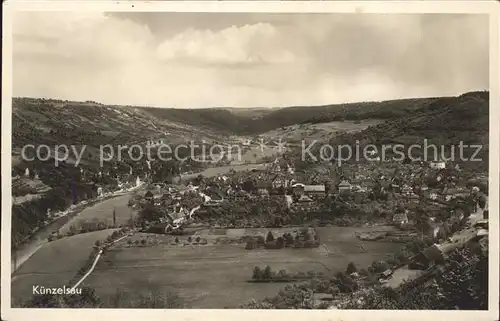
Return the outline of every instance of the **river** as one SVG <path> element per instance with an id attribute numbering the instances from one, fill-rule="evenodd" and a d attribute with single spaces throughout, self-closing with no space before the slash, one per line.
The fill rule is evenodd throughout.
<path id="1" fill-rule="evenodd" d="M 119 206 L 122 202 L 120 197 L 124 194 L 114 195 L 111 199 L 108 198 L 87 207 L 70 213 L 55 220 L 35 233 L 29 241 L 14 251 L 13 252 L 11 258 L 11 271 L 13 272 L 33 255 L 41 247 L 48 242 L 48 238 L 52 233 L 56 232 L 66 225 L 73 219 L 77 219 L 80 215 L 84 216 L 86 211 L 103 212 L 112 211 L 114 206 Z M 196 173 L 182 176 L 182 180 L 186 181 L 194 178 L 201 174 L 206 177 L 210 177 L 225 174 L 232 170 L 240 171 L 265 168 L 266 164 L 247 164 L 243 165 L 232 165 L 210 168 L 207 169 L 200 173 Z"/>
<path id="2" fill-rule="evenodd" d="M 102 200 L 88 206 L 84 206 L 56 219 L 36 232 L 29 240 L 11 253 L 11 273 L 16 270 L 25 262 L 40 248 L 45 244 L 48 243 L 48 238 L 51 234 L 56 232 L 69 222 L 77 217 L 86 211 L 99 211 L 100 207 L 107 206 L 107 204 L 117 202 L 120 197 L 124 197 L 124 194 L 117 194 Z"/>

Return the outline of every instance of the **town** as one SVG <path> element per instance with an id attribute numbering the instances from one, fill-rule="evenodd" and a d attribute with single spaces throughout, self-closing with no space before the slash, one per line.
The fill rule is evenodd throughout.
<path id="1" fill-rule="evenodd" d="M 144 12 L 138 9 L 121 12 L 91 10 L 84 13 L 19 10 L 13 20 L 12 93 L 7 120 L 9 141 L 1 154 L 10 158 L 10 173 L 1 177 L 8 190 L 10 233 L 1 233 L 5 244 L 10 244 L 10 277 L 10 309 L 5 319 L 32 308 L 65 309 L 146 309 L 363 310 L 461 310 L 494 313 L 491 265 L 489 249 L 499 240 L 491 229 L 497 225 L 497 152 L 491 126 L 499 121 L 490 109 L 489 32 L 492 20 L 476 14 L 355 14 L 313 12 L 314 2 L 308 3 L 309 13 L 219 12 L 222 2 L 209 12 Z"/>

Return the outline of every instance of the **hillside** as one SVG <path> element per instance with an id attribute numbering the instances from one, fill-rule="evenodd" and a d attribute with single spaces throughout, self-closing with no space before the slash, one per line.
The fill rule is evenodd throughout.
<path id="1" fill-rule="evenodd" d="M 336 121 L 350 120 L 354 121 L 368 119 L 393 119 L 408 116 L 416 111 L 433 103 L 438 98 L 418 98 L 375 102 L 366 102 L 317 106 L 299 106 L 280 108 L 215 108 L 193 109 L 158 108 L 143 108 L 147 113 L 160 119 L 206 128 L 226 133 L 245 135 L 252 135 L 259 134 L 279 128 L 298 124 L 315 123 L 325 123 Z"/>
<path id="2" fill-rule="evenodd" d="M 387 145 L 403 144 L 407 150 L 412 144 L 423 146 L 426 139 L 428 145 L 433 144 L 437 146 L 439 155 L 441 146 L 444 146 L 445 156 L 449 158 L 451 146 L 455 145 L 455 158 L 460 156 L 458 147 L 461 141 L 465 145 L 479 145 L 483 146 L 476 158 L 482 158 L 483 162 L 463 162 L 478 169 L 487 169 L 488 163 L 489 137 L 489 92 L 470 92 L 457 97 L 450 97 L 434 99 L 431 103 L 422 106 L 406 116 L 388 120 L 359 132 L 347 132 L 336 136 L 328 141 L 333 147 L 342 144 L 347 144 L 354 147 L 358 140 L 361 147 L 370 144 L 378 146 Z M 475 148 L 466 148 L 463 153 L 465 157 L 471 157 L 475 152 Z M 420 149 L 413 149 L 412 154 L 423 156 L 423 147 Z M 433 154 L 433 150 L 429 149 L 430 158 Z M 386 154 L 390 156 L 390 150 Z"/>
<path id="3" fill-rule="evenodd" d="M 102 144 L 113 143 L 125 144 L 135 142 L 143 142 L 154 137 L 165 137 L 174 143 L 184 141 L 188 138 L 200 140 L 218 138 L 210 131 L 202 131 L 197 127 L 193 127 L 188 124 L 166 120 L 162 120 L 149 114 L 142 108 L 123 106 L 104 105 L 92 102 L 73 102 L 53 100 L 22 98 L 13 98 L 12 119 L 13 146 L 18 147 L 28 143 L 63 144 L 88 144 L 92 145 L 98 142 Z"/>

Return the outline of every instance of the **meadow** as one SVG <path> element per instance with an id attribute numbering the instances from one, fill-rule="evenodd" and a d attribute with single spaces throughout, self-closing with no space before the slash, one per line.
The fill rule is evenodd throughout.
<path id="1" fill-rule="evenodd" d="M 381 120 L 373 119 L 366 119 L 368 120 L 356 121 L 334 121 L 325 123 L 309 124 L 297 124 L 272 130 L 261 135 L 267 140 L 275 141 L 280 138 L 285 142 L 292 143 L 300 143 L 301 140 L 309 141 L 327 139 L 335 136 L 339 133 L 355 132 L 364 130 L 370 126 L 374 126 L 382 122 Z"/>
<path id="2" fill-rule="evenodd" d="M 82 234 L 53 241 L 45 244 L 13 273 L 11 281 L 11 296 L 13 305 L 21 300 L 25 300 L 31 297 L 32 293 L 32 287 L 38 285 L 48 287 L 66 285 L 75 276 L 78 271 L 86 262 L 92 250 L 93 246 L 97 240 L 105 240 L 115 229 L 104 230 Z"/>
<path id="3" fill-rule="evenodd" d="M 264 249 L 244 250 L 244 244 L 215 244 L 211 242 L 205 245 L 172 246 L 168 236 L 154 236 L 166 239 L 153 245 L 141 246 L 128 246 L 125 239 L 121 245 L 108 251 L 97 265 L 95 271 L 83 283 L 96 289 L 98 295 L 105 300 L 115 294 L 117 290 L 135 292 L 148 292 L 154 290 L 179 296 L 186 308 L 234 308 L 253 299 L 262 299 L 267 296 L 273 296 L 285 285 L 277 283 L 249 283 L 254 266 L 264 267 L 268 264 L 275 271 L 282 269 L 292 273 L 313 271 L 329 274 L 344 270 L 349 262 L 354 262 L 357 266 L 366 268 L 375 260 L 384 259 L 387 255 L 395 252 L 400 245 L 392 243 L 364 242 L 357 239 L 353 233 L 360 229 L 352 228 L 331 227 L 318 229 L 318 234 L 325 240 L 319 248 L 307 249 L 291 249 L 269 250 Z M 236 231 L 228 230 L 224 237 L 241 236 L 241 230 Z"/>

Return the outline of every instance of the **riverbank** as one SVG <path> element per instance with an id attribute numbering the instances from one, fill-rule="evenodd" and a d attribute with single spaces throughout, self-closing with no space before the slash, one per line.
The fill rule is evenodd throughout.
<path id="1" fill-rule="evenodd" d="M 57 232 L 66 225 L 74 218 L 83 211 L 109 200 L 125 195 L 143 186 L 141 184 L 140 186 L 125 190 L 120 190 L 110 193 L 106 193 L 101 197 L 88 201 L 84 201 L 68 209 L 55 214 L 53 220 L 51 221 L 45 226 L 39 229 L 24 243 L 17 248 L 12 250 L 11 257 L 11 274 L 15 271 L 24 263 L 46 243 L 48 242 L 48 237 L 53 233 Z"/>

